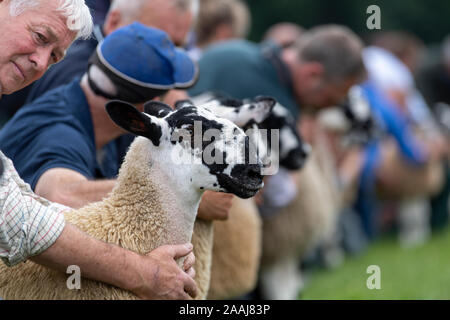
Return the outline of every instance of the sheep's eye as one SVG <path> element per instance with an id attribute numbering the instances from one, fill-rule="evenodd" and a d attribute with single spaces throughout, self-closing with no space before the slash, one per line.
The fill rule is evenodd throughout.
<path id="1" fill-rule="evenodd" d="M 186 127 L 183 128 L 192 136 L 194 135 L 194 126 L 190 124 L 191 125 L 187 125 Z"/>

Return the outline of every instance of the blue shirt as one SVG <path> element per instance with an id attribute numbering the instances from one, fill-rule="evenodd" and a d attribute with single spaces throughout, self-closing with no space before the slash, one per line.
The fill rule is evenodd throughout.
<path id="1" fill-rule="evenodd" d="M 78 172 L 89 179 L 102 178 L 112 178 L 117 175 L 119 167 L 117 149 L 115 141 L 108 144 L 100 152 L 103 156 L 100 164 L 97 160 L 97 153 L 91 113 L 86 98 L 77 78 L 70 83 L 50 91 L 33 102 L 21 108 L 0 132 L 0 148 L 13 162 L 19 174 L 34 190 L 37 182 L 43 173 L 52 168 L 67 168 Z"/>
<path id="2" fill-rule="evenodd" d="M 402 115 L 392 103 L 376 88 L 372 82 L 368 81 L 360 86 L 369 103 L 371 110 L 375 117 L 376 123 L 381 130 L 386 134 L 394 138 L 404 159 L 411 165 L 420 166 L 426 163 L 427 156 L 420 144 L 415 138 L 410 125 L 404 115 Z M 368 144 L 365 149 L 365 159 L 361 174 L 357 200 L 355 205 L 356 211 L 360 213 L 364 230 L 369 238 L 374 238 L 378 232 L 377 211 L 378 201 L 374 190 L 376 174 L 381 161 L 380 141 L 376 140 Z"/>

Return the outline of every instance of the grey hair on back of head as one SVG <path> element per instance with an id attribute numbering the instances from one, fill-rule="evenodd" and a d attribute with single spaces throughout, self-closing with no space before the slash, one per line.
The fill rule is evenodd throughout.
<path id="1" fill-rule="evenodd" d="M 326 79 L 330 81 L 343 80 L 352 77 L 357 77 L 361 79 L 366 76 L 366 72 L 362 57 L 363 42 L 354 32 L 345 26 L 335 25 L 323 25 L 311 29 L 304 33 L 295 44 L 294 47 L 297 51 L 299 60 L 305 62 L 318 62 L 324 66 Z"/>
<path id="2" fill-rule="evenodd" d="M 153 0 L 135 0 L 131 1 L 127 0 L 114 0 L 111 5 L 109 11 L 116 10 L 120 11 L 124 16 L 124 18 L 129 20 L 130 22 L 134 21 L 141 12 L 142 7 L 150 1 L 155 1 Z M 193 15 L 194 19 L 197 17 L 199 9 L 199 0 L 163 0 L 166 1 L 171 1 L 182 11 L 191 10 Z"/>
<path id="3" fill-rule="evenodd" d="M 59 12 L 67 19 L 66 22 L 68 29 L 77 33 L 76 39 L 80 38 L 87 39 L 91 35 L 93 27 L 93 20 L 89 9 L 83 0 L 56 0 L 60 2 L 56 10 Z M 25 11 L 39 6 L 42 0 L 11 0 L 10 5 L 9 12 L 11 16 L 17 16 L 21 14 Z"/>

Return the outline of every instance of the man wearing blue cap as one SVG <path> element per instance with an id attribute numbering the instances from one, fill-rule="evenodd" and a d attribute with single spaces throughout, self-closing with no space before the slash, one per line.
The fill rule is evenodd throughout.
<path id="1" fill-rule="evenodd" d="M 6 155 L 12 159 L 21 177 L 30 184 L 33 190 L 44 198 L 76 208 L 105 197 L 114 187 L 119 165 L 117 159 L 117 147 L 113 140 L 125 133 L 111 121 L 104 107 L 105 103 L 110 99 L 119 99 L 132 103 L 141 109 L 143 103 L 160 95 L 173 88 L 186 88 L 193 84 L 197 75 L 197 67 L 182 50 L 175 48 L 165 32 L 137 23 L 133 23 L 112 33 L 100 43 L 90 60 L 88 70 L 81 79 L 77 78 L 67 85 L 51 90 L 30 104 L 23 107 L 2 130 L 0 136 L 0 147 Z"/>

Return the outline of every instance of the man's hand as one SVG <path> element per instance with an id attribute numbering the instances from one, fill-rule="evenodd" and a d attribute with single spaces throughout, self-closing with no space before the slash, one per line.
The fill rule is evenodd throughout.
<path id="1" fill-rule="evenodd" d="M 188 299 L 196 296 L 197 287 L 193 279 L 195 272 L 192 267 L 196 261 L 192 251 L 192 244 L 162 246 L 145 255 L 141 255 L 132 251 L 93 238 L 80 230 L 70 223 L 66 222 L 65 228 L 55 243 L 42 253 L 30 258 L 34 262 L 65 273 L 68 265 L 76 265 L 80 267 L 83 277 L 107 283 L 132 292 L 140 298 L 145 299 Z M 181 269 L 175 260 L 186 256 L 184 265 Z"/>
<path id="2" fill-rule="evenodd" d="M 135 287 L 130 289 L 134 294 L 143 299 L 187 299 L 194 298 L 197 293 L 197 287 L 194 279 L 195 273 L 193 266 L 195 262 L 195 258 L 192 252 L 192 244 L 186 244 L 184 245 L 170 245 L 162 246 L 143 256 L 137 262 L 137 267 L 141 280 Z M 184 262 L 183 271 L 177 264 L 175 260 L 187 256 Z"/>
<path id="3" fill-rule="evenodd" d="M 229 211 L 232 205 L 233 195 L 225 193 L 209 191 L 205 191 L 203 195 L 199 206 L 198 213 L 198 217 L 205 220 L 226 220 L 228 217 Z"/>

